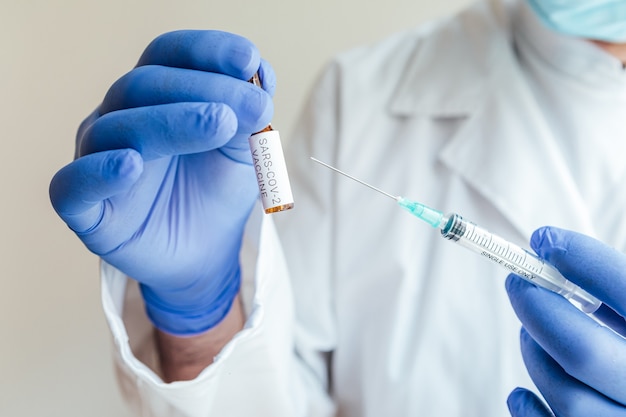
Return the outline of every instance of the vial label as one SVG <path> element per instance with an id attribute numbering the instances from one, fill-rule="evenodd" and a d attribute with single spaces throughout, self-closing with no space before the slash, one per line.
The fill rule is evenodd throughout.
<path id="1" fill-rule="evenodd" d="M 282 148 L 279 132 L 275 130 L 270 130 L 257 133 L 253 135 L 249 138 L 249 142 L 253 160 L 254 167 L 264 211 L 268 213 L 285 210 L 293 207 L 293 199 Z"/>

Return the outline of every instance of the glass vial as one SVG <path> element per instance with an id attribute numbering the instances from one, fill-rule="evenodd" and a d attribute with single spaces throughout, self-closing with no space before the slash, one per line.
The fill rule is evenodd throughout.
<path id="1" fill-rule="evenodd" d="M 279 132 L 273 129 L 270 124 L 262 130 L 252 135 L 249 139 L 249 143 L 261 199 L 265 213 L 269 214 L 287 210 L 293 208 L 294 202 L 283 153 Z M 257 72 L 250 81 L 257 86 L 261 87 L 261 83 Z"/>

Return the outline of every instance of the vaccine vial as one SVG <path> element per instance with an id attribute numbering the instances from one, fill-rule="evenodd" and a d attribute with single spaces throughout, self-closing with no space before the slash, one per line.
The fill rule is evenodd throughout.
<path id="1" fill-rule="evenodd" d="M 284 211 L 293 208 L 294 203 L 279 133 L 270 124 L 262 130 L 252 135 L 249 139 L 249 143 L 263 207 L 266 214 L 274 213 Z M 261 83 L 257 72 L 249 82 L 261 87 Z"/>

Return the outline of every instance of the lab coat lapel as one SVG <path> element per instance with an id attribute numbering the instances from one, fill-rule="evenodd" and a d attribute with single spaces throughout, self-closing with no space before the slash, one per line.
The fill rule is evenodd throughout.
<path id="1" fill-rule="evenodd" d="M 528 237 L 536 227 L 548 224 L 575 229 L 588 234 L 595 235 L 590 214 L 565 161 L 558 149 L 548 126 L 524 82 L 520 69 L 508 62 L 508 68 L 503 68 L 491 85 L 485 90 L 483 99 L 439 155 L 440 160 L 450 169 L 462 176 L 469 184 L 499 210 L 522 235 Z"/>
<path id="2" fill-rule="evenodd" d="M 467 22 L 461 17 L 457 26 L 448 25 L 445 31 L 430 37 L 417 47 L 415 55 L 390 104 L 391 113 L 405 117 L 429 117 L 444 122 L 448 120 L 462 121 L 460 127 L 439 154 L 440 162 L 460 176 L 504 215 L 525 239 L 538 227 L 547 224 L 575 229 L 584 233 L 595 235 L 590 215 L 564 160 L 551 136 L 551 132 L 526 84 L 512 47 L 505 3 L 479 3 L 476 7 L 495 8 L 482 14 L 487 17 L 484 22 Z M 468 30 L 472 32 L 466 43 L 458 44 Z M 462 213 L 463 207 L 454 208 Z"/>

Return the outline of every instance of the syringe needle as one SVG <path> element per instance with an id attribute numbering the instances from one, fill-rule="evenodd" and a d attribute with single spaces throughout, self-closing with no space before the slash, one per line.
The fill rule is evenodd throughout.
<path id="1" fill-rule="evenodd" d="M 410 200 L 400 196 L 394 196 L 342 171 L 319 160 L 313 157 L 309 157 L 314 161 L 357 182 L 386 196 L 391 198 L 397 202 L 399 206 L 406 210 L 416 217 L 426 222 L 432 226 L 442 228 L 447 220 L 443 213 L 418 202 Z"/>
<path id="2" fill-rule="evenodd" d="M 394 196 L 384 191 L 365 182 L 346 173 L 317 159 L 311 156 L 310 159 L 330 169 L 347 177 L 380 193 L 398 202 L 399 197 Z"/>

